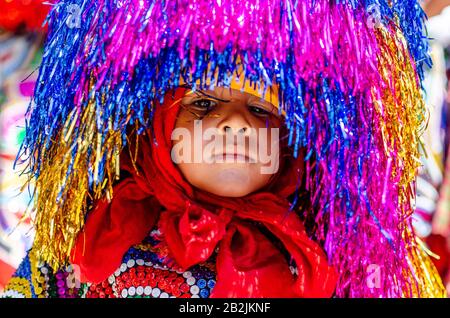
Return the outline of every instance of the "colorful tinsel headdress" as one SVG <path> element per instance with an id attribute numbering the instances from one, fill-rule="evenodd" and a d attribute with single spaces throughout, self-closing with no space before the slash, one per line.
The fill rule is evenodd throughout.
<path id="1" fill-rule="evenodd" d="M 412 232 L 410 219 L 415 194 L 413 181 L 419 164 L 419 136 L 425 120 L 425 109 L 421 95 L 422 64 L 429 63 L 427 40 L 423 28 L 424 14 L 417 1 L 351 0 L 282 0 L 225 1 L 195 0 L 162 1 L 148 0 L 63 0 L 56 3 L 48 17 L 49 32 L 34 98 L 29 108 L 26 135 L 20 155 L 29 159 L 28 174 L 35 183 L 36 235 L 34 249 L 40 259 L 56 268 L 66 261 L 77 234 L 83 226 L 89 203 L 104 196 L 113 197 L 112 184 L 119 176 L 119 153 L 127 141 L 126 130 L 132 125 L 141 132 L 151 124 L 151 111 L 168 90 L 179 85 L 180 77 L 198 88 L 229 84 L 232 78 L 243 72 L 246 80 L 256 85 L 263 91 L 274 82 L 279 86 L 279 99 L 290 134 L 289 142 L 296 153 L 301 146 L 306 152 L 307 179 L 305 185 L 315 211 L 315 237 L 323 242 L 330 261 L 340 274 L 336 295 L 359 297 L 438 296 L 445 292 L 427 256 L 418 245 Z"/>

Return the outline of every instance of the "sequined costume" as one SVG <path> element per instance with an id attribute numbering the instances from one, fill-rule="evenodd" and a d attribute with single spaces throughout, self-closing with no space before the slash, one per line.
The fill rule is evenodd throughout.
<path id="1" fill-rule="evenodd" d="M 153 229 L 142 243 L 131 248 L 125 255 L 119 268 L 106 280 L 100 284 L 77 283 L 76 272 L 71 265 L 53 274 L 51 267 L 43 265 L 39 266 L 31 251 L 20 265 L 4 292 L 3 297 L 22 298 L 167 298 L 171 297 L 190 298 L 208 298 L 215 285 L 215 267 L 214 258 L 193 267 L 188 271 L 182 272 L 178 270 L 175 264 L 170 264 L 167 258 L 167 250 L 160 246 L 159 230 Z"/>

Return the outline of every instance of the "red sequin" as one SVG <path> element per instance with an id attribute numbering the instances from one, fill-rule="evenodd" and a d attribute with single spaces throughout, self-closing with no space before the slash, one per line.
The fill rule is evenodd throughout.
<path id="1" fill-rule="evenodd" d="M 160 282 L 159 282 L 158 286 L 160 289 L 165 290 L 167 287 L 167 282 L 163 280 Z"/>
<path id="2" fill-rule="evenodd" d="M 180 291 L 184 293 L 187 293 L 190 289 L 189 285 L 188 285 L 185 283 L 183 283 L 180 287 Z"/>
<path id="3" fill-rule="evenodd" d="M 175 286 L 174 285 L 170 292 L 173 296 L 178 297 L 181 295 L 181 292 L 179 288 Z"/>

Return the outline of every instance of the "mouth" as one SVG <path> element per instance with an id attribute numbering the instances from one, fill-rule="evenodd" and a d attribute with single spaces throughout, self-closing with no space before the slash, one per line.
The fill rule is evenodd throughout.
<path id="1" fill-rule="evenodd" d="M 212 157 L 214 161 L 214 162 L 235 163 L 249 163 L 256 162 L 253 158 L 245 154 L 229 152 L 223 152 L 225 153 L 213 155 Z"/>

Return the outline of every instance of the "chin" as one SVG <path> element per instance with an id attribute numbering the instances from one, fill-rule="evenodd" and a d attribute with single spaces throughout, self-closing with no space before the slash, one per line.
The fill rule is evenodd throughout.
<path id="1" fill-rule="evenodd" d="M 243 197 L 251 193 L 253 191 L 250 189 L 243 189 L 239 188 L 243 185 L 235 185 L 235 187 L 231 186 L 231 188 L 229 185 L 225 188 L 209 189 L 209 192 L 216 195 L 224 197 L 233 197 L 237 198 L 239 197 Z"/>

